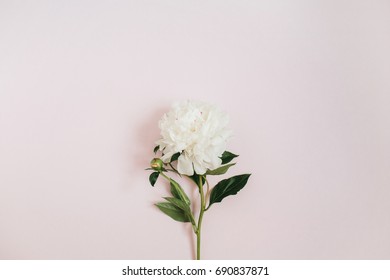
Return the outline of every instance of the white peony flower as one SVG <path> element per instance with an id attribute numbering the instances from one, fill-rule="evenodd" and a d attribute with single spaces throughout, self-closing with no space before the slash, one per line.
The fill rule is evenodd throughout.
<path id="1" fill-rule="evenodd" d="M 207 103 L 191 101 L 186 101 L 173 104 L 172 109 L 162 117 L 159 123 L 162 138 L 156 142 L 163 154 L 162 159 L 165 163 L 170 162 L 171 157 L 176 153 L 180 152 L 177 164 L 177 169 L 179 173 L 190 176 L 196 173 L 201 175 L 205 173 L 208 169 L 212 170 L 221 166 L 221 161 L 220 157 L 226 149 L 226 143 L 232 132 L 226 128 L 229 122 L 228 115 L 215 106 Z"/>

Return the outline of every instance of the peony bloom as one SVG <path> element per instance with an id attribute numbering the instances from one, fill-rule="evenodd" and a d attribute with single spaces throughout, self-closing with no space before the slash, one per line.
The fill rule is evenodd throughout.
<path id="1" fill-rule="evenodd" d="M 162 138 L 156 142 L 163 154 L 162 159 L 165 163 L 170 162 L 172 156 L 179 152 L 180 154 L 177 164 L 177 168 L 179 173 L 190 176 L 196 173 L 201 175 L 205 173 L 208 169 L 212 170 L 221 166 L 221 161 L 220 157 L 226 149 L 226 143 L 232 132 L 226 128 L 229 122 L 228 115 L 215 106 L 207 103 L 191 101 L 186 101 L 173 104 L 172 109 L 162 117 L 159 123 Z"/>

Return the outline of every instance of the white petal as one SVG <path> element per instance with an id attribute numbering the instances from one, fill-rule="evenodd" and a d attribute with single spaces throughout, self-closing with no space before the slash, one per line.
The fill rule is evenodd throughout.
<path id="1" fill-rule="evenodd" d="M 164 162 L 168 162 L 173 154 L 179 151 L 183 152 L 178 161 L 178 170 L 181 174 L 190 175 L 194 175 L 194 168 L 197 174 L 204 174 L 207 169 L 214 169 L 222 165 L 219 157 L 226 149 L 227 140 L 231 135 L 231 131 L 227 129 L 229 119 L 227 114 L 215 106 L 201 102 L 190 101 L 176 103 L 171 110 L 163 116 L 159 123 L 162 138 L 158 142 L 160 148 L 165 154 L 163 158 Z"/>
<path id="2" fill-rule="evenodd" d="M 192 176 L 194 173 L 192 162 L 185 154 L 179 155 L 177 167 L 178 171 L 178 172 L 184 175 Z"/>
<path id="3" fill-rule="evenodd" d="M 215 169 L 220 167 L 222 163 L 222 160 L 218 157 L 214 157 L 211 164 L 212 165 L 212 169 Z"/>
<path id="4" fill-rule="evenodd" d="M 204 175 L 202 174 L 206 173 L 207 169 L 202 165 L 197 162 L 194 162 L 194 168 L 196 173 L 200 175 Z"/>

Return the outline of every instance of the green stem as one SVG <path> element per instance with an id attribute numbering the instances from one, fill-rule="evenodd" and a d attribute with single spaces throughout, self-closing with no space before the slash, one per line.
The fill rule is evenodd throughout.
<path id="1" fill-rule="evenodd" d="M 170 178 L 162 172 L 159 173 L 170 182 L 171 182 L 171 178 Z"/>
<path id="2" fill-rule="evenodd" d="M 210 186 L 208 181 L 206 177 L 204 178 L 207 186 L 207 188 L 205 196 L 205 200 L 208 201 L 209 201 L 210 191 Z M 207 211 L 210 205 L 206 207 L 205 206 L 205 211 Z"/>
<path id="3" fill-rule="evenodd" d="M 201 206 L 200 211 L 197 228 L 196 234 L 197 238 L 197 260 L 200 260 L 201 234 L 201 228 L 203 216 L 205 209 L 205 199 L 203 189 L 202 180 L 202 176 L 199 176 L 199 186 L 198 184 L 200 194 L 201 202 Z"/>
<path id="4" fill-rule="evenodd" d="M 197 238 L 197 247 L 196 260 L 200 260 L 201 239 L 201 229 L 203 217 L 205 211 L 206 205 L 206 201 L 205 203 L 206 198 L 204 193 L 203 186 L 202 181 L 203 183 L 203 176 L 199 175 L 199 181 L 198 185 L 201 201 L 200 213 L 198 219 L 198 223 L 196 224 L 193 217 L 191 212 L 191 222 L 195 233 Z M 170 182 L 171 182 L 171 178 L 170 178 L 162 172 L 160 172 L 161 175 Z M 208 195 L 209 191 L 209 186 L 207 186 L 208 188 L 206 195 Z"/>

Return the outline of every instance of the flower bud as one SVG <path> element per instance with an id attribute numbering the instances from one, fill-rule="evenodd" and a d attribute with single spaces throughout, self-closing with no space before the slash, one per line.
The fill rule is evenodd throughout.
<path id="1" fill-rule="evenodd" d="M 163 167 L 163 162 L 162 160 L 158 158 L 154 158 L 151 162 L 150 164 L 153 169 L 157 171 L 162 171 Z"/>

